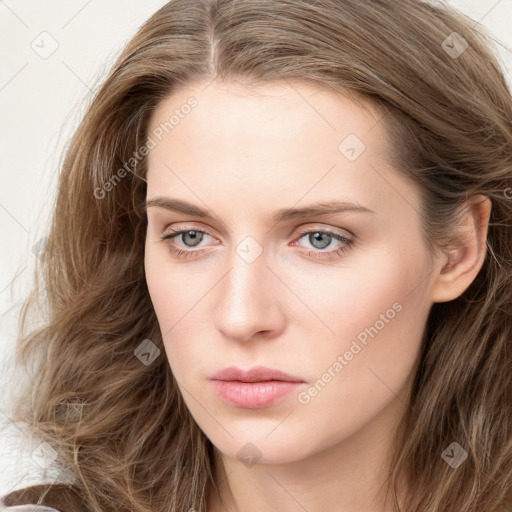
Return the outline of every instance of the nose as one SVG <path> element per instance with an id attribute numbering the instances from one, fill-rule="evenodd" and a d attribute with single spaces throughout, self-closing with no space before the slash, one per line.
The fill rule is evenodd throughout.
<path id="1" fill-rule="evenodd" d="M 215 311 L 214 320 L 216 327 L 226 338 L 238 341 L 247 341 L 253 339 L 258 333 L 266 338 L 278 336 L 284 327 L 284 317 L 281 303 L 284 291 L 282 284 L 269 267 L 265 253 L 260 254 L 255 261 L 249 262 L 234 252 L 230 269 L 217 288 L 220 295 Z"/>

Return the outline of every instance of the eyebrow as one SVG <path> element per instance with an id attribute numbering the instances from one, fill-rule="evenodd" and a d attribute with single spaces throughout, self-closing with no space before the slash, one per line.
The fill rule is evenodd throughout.
<path id="1" fill-rule="evenodd" d="M 276 223 L 290 219 L 344 212 L 356 212 L 375 213 L 374 211 L 356 203 L 345 201 L 327 201 L 298 208 L 285 208 L 275 211 L 272 217 L 272 221 Z M 197 206 L 191 203 L 181 200 L 162 196 L 158 196 L 144 202 L 144 211 L 151 207 L 159 207 L 168 210 L 207 219 L 214 219 L 209 210 Z"/>

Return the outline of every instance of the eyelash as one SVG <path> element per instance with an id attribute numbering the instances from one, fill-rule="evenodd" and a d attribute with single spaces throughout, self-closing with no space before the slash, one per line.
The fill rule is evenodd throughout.
<path id="1" fill-rule="evenodd" d="M 324 252 L 323 250 L 305 251 L 308 256 L 316 258 L 331 258 L 343 255 L 354 244 L 354 240 L 335 232 L 329 230 L 311 229 L 300 230 L 298 239 L 300 239 L 306 235 L 313 233 L 327 234 L 344 244 L 339 248 L 334 250 Z M 194 231 L 198 233 L 209 234 L 206 232 L 201 230 L 187 228 L 189 229 L 173 230 L 173 234 L 167 234 L 160 238 L 160 241 L 166 244 L 171 252 L 177 256 L 186 258 L 195 256 L 207 250 L 208 249 L 194 250 L 185 250 L 177 249 L 171 242 L 171 240 L 189 231 Z"/>

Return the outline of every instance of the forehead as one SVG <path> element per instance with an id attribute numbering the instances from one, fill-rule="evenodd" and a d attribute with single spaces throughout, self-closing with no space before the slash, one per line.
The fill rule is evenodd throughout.
<path id="1" fill-rule="evenodd" d="M 274 112 L 277 108 L 280 113 L 286 113 L 288 117 L 299 116 L 305 119 L 316 117 L 334 130 L 338 129 L 329 117 L 334 117 L 340 108 L 346 113 L 351 112 L 353 123 L 359 117 L 364 117 L 373 126 L 382 119 L 382 109 L 377 105 L 371 103 L 361 95 L 345 89 L 335 90 L 322 84 L 292 80 L 257 83 L 234 81 L 221 81 L 215 80 L 211 82 L 201 82 L 184 85 L 174 91 L 157 106 L 150 122 L 150 131 L 169 119 L 169 115 L 183 107 L 193 97 L 198 103 L 194 110 L 200 112 L 202 119 L 209 115 L 223 113 L 219 120 L 234 121 L 236 110 L 250 114 L 257 110 L 263 115 Z"/>
<path id="2" fill-rule="evenodd" d="M 210 196 L 213 190 L 220 203 L 235 202 L 234 195 L 249 208 L 255 209 L 271 200 L 282 206 L 291 206 L 302 198 L 307 202 L 342 199 L 358 202 L 387 202 L 403 184 L 393 183 L 403 179 L 390 169 L 389 149 L 384 125 L 378 111 L 350 96 L 315 84 L 285 81 L 247 86 L 238 82 L 219 82 L 187 85 L 175 91 L 159 104 L 150 121 L 149 134 L 159 133 L 159 139 L 150 151 L 148 159 L 148 196 L 165 192 L 183 199 L 197 200 L 197 196 Z"/>
<path id="3" fill-rule="evenodd" d="M 380 125 L 381 117 L 379 112 L 354 95 L 343 94 L 321 85 L 287 80 L 261 84 L 248 84 L 237 82 L 224 82 L 200 83 L 183 86 L 161 101 L 151 117 L 148 131 L 157 139 L 156 148 L 150 152 L 149 162 L 178 153 L 187 153 L 190 158 L 195 150 L 199 150 L 203 158 L 215 158 L 215 162 L 221 164 L 220 159 L 228 158 L 232 161 L 243 154 L 252 161 L 269 154 L 274 162 L 291 158 L 311 160 L 314 156 L 326 151 L 336 154 L 347 149 L 351 142 L 357 143 L 357 152 L 369 150 L 383 153 L 388 150 L 386 134 Z M 315 146 L 315 151 L 311 153 L 311 146 Z"/>

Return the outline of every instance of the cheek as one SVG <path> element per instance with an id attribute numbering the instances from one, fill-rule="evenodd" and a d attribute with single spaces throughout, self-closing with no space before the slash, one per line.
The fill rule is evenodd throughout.
<path id="1" fill-rule="evenodd" d="M 171 266 L 168 260 L 158 251 L 150 248 L 145 254 L 145 269 L 147 286 L 162 336 L 167 358 L 174 374 L 179 382 L 190 379 L 192 364 L 200 368 L 205 356 L 204 331 L 201 336 L 197 329 L 212 330 L 205 321 L 201 305 L 213 283 L 206 282 L 204 273 L 199 272 L 197 276 L 180 270 L 176 265 Z"/>
<path id="2" fill-rule="evenodd" d="M 184 268 L 172 263 L 170 257 L 162 247 L 154 247 L 146 241 L 145 264 L 146 281 L 153 306 L 158 319 L 162 334 L 170 331 L 199 298 L 201 292 L 200 287 L 202 277 L 194 276 Z"/>
<path id="3" fill-rule="evenodd" d="M 420 323 L 429 307 L 426 289 L 421 287 L 429 273 L 429 263 L 420 243 L 406 248 L 394 249 L 391 244 L 360 251 L 340 262 L 338 266 L 305 265 L 299 268 L 283 265 L 279 270 L 280 278 L 289 288 L 276 282 L 276 296 L 290 305 L 290 321 L 312 345 L 315 330 L 324 342 L 314 346 L 315 351 L 320 348 L 341 350 L 362 332 L 360 338 L 364 341 L 366 329 L 376 325 L 380 337 L 392 325 L 396 327 L 406 324 L 411 330 L 409 334 L 423 330 Z M 401 339 L 389 341 L 401 343 Z"/>
<path id="4" fill-rule="evenodd" d="M 421 341 L 423 322 L 413 301 L 405 300 L 392 303 L 390 307 L 380 307 L 379 301 L 375 300 L 361 317 L 352 319 L 352 330 L 343 331 L 344 325 L 337 324 L 340 333 L 334 344 L 319 345 L 314 354 L 317 376 L 298 398 L 299 405 L 296 416 L 301 421 L 297 428 L 307 432 L 318 428 L 322 424 L 323 435 L 318 440 L 318 449 L 325 449 L 341 439 L 350 437 L 382 413 L 399 397 L 394 406 L 400 410 L 407 401 L 402 392 L 409 383 L 414 371 Z"/>
<path id="5" fill-rule="evenodd" d="M 305 408 L 304 413 L 312 427 L 318 417 L 329 417 L 333 436 L 340 434 L 340 429 L 348 436 L 383 410 L 408 383 L 416 363 L 430 306 L 428 299 L 428 282 L 424 279 L 428 274 L 428 262 L 425 253 L 418 250 L 402 251 L 402 256 L 388 248 L 380 254 L 361 262 L 337 280 L 323 282 L 324 294 L 309 295 L 309 299 L 319 310 L 324 307 L 322 319 L 336 334 L 330 333 L 319 343 L 307 348 L 309 357 L 316 370 L 316 379 L 299 399 Z M 301 332 L 308 333 L 307 323 L 303 324 Z"/>

